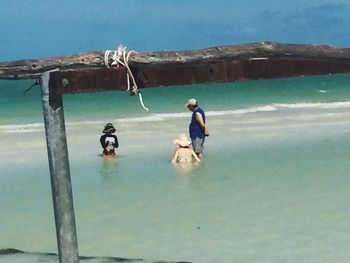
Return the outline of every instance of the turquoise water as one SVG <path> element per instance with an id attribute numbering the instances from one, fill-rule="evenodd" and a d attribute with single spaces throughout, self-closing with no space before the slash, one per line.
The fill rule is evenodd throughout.
<path id="1" fill-rule="evenodd" d="M 80 256 L 143 258 L 145 262 L 160 261 L 219 262 L 348 262 L 350 258 L 350 213 L 348 202 L 350 198 L 348 171 L 350 167 L 348 160 L 350 152 L 350 75 L 335 75 L 207 85 L 146 89 L 142 91 L 145 103 L 151 110 L 148 114 L 140 107 L 137 99 L 123 92 L 64 95 L 64 103 Z M 0 211 L 0 249 L 11 247 L 30 252 L 44 253 L 57 251 L 40 95 L 38 88 L 24 95 L 23 91 L 31 85 L 30 81 L 11 82 L 1 80 L 0 159 Z M 196 97 L 207 113 L 210 135 L 205 144 L 205 159 L 197 165 L 182 167 L 171 165 L 170 160 L 173 149 L 172 140 L 179 132 L 186 132 L 190 116 L 184 105 L 189 97 Z M 107 160 L 97 157 L 101 150 L 98 141 L 104 124 L 111 121 L 115 124 L 120 142 L 120 159 Z M 56 259 L 43 254 L 0 255 L 0 262 L 50 262 Z M 101 262 L 96 258 L 90 262 Z"/>

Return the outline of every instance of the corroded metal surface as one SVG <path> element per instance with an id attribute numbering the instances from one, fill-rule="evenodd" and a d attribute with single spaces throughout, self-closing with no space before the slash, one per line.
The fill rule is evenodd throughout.
<path id="1" fill-rule="evenodd" d="M 235 64 L 240 64 L 243 71 L 247 71 L 247 62 L 256 61 L 262 59 L 269 59 L 270 64 L 281 60 L 285 61 L 292 60 L 327 62 L 331 64 L 335 64 L 336 69 L 339 64 L 350 64 L 350 49 L 323 45 L 286 44 L 269 42 L 214 47 L 194 50 L 172 51 L 139 52 L 130 54 L 129 63 L 130 67 L 137 71 L 142 69 L 143 72 L 149 72 L 155 68 L 160 68 L 164 69 L 175 67 L 185 74 L 189 72 L 181 69 L 191 67 L 195 65 L 205 68 L 209 65 L 220 63 L 232 63 L 232 67 L 236 68 Z M 38 78 L 43 72 L 55 69 L 63 70 L 100 69 L 106 68 L 105 61 L 110 67 L 112 63 L 112 54 L 105 59 L 105 51 L 95 51 L 88 53 L 69 56 L 24 60 L 8 62 L 0 62 L 0 79 L 29 79 Z M 306 75 L 310 72 L 307 71 L 302 74 Z M 301 68 L 306 67 L 301 64 Z"/>
<path id="2" fill-rule="evenodd" d="M 319 75 L 341 73 L 350 73 L 350 49 L 321 45 L 286 44 L 266 42 L 259 43 L 225 46 L 193 50 L 130 53 L 129 65 L 139 88 L 205 83 L 228 82 L 247 80 L 265 79 L 309 75 Z M 101 51 L 95 51 L 86 54 L 42 59 L 14 61 L 0 63 L 0 79 L 25 79 L 38 78 L 42 73 L 53 69 L 58 70 L 51 73 L 50 84 L 50 90 L 57 94 L 114 90 L 127 90 L 127 84 L 126 69 L 122 66 L 112 66 L 112 56 L 107 56 L 105 62 L 105 53 Z M 108 62 L 109 68 L 104 64 Z"/>
<path id="3" fill-rule="evenodd" d="M 70 93 L 91 92 L 102 91 L 119 90 L 123 90 L 127 88 L 127 83 L 126 72 L 125 68 L 120 67 L 118 68 L 85 69 L 51 72 L 50 85 L 50 91 L 59 94 Z"/>
<path id="4" fill-rule="evenodd" d="M 313 60 L 297 59 L 285 59 L 274 58 L 270 59 L 259 59 L 237 60 L 227 61 L 214 63 L 194 64 L 186 66 L 178 65 L 159 67 L 142 66 L 133 68 L 136 74 L 139 87 L 146 87 L 165 86 L 204 83 L 225 82 L 232 82 L 242 80 L 248 80 L 267 79 L 307 75 L 318 75 L 350 72 L 350 63 L 333 62 Z"/>
<path id="5" fill-rule="evenodd" d="M 257 59 L 249 59 L 225 61 L 213 63 L 189 63 L 185 65 L 180 63 L 161 65 L 140 64 L 132 66 L 131 69 L 135 78 L 139 88 L 144 88 L 204 83 L 210 83 L 231 82 L 243 80 L 248 80 L 269 79 L 287 77 L 310 75 L 320 75 L 350 72 L 350 62 L 344 62 L 317 60 L 286 58 L 261 58 Z M 51 72 L 50 89 L 54 92 L 60 94 L 82 92 L 92 92 L 114 90 L 127 90 L 126 70 L 121 67 L 116 68 L 103 68 L 62 71 Z"/>

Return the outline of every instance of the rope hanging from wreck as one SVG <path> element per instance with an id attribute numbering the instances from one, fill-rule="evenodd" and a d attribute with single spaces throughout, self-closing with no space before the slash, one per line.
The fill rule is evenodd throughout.
<path id="1" fill-rule="evenodd" d="M 127 71 L 127 91 L 132 95 L 138 94 L 139 100 L 141 105 L 144 110 L 148 112 L 150 110 L 144 104 L 142 96 L 143 95 L 139 92 L 138 87 L 132 72 L 129 66 L 129 57 L 131 53 L 137 53 L 133 50 L 127 51 L 127 47 L 119 46 L 117 50 L 113 51 L 114 50 L 106 50 L 104 56 L 104 62 L 106 67 L 110 69 L 109 60 L 111 53 L 112 55 L 112 61 L 111 66 L 117 66 L 121 65 L 125 67 Z M 132 82 L 132 89 L 131 87 L 130 82 L 130 78 Z"/>

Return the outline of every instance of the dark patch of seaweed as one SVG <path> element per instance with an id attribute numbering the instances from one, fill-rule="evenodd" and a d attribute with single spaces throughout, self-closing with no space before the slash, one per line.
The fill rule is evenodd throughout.
<path id="1" fill-rule="evenodd" d="M 104 257 L 84 256 L 80 256 L 80 261 L 84 261 L 87 262 L 87 261 L 99 263 L 111 263 L 122 262 L 141 263 L 149 263 L 141 259 L 132 259 L 116 257 Z M 58 260 L 58 254 L 56 253 L 44 252 L 27 252 L 14 248 L 3 248 L 5 249 L 0 249 L 0 257 L 3 255 L 28 254 L 26 255 L 45 257 L 45 256 L 50 257 L 57 257 Z M 182 261 L 155 261 L 151 263 L 190 263 L 192 262 Z"/>
<path id="2" fill-rule="evenodd" d="M 12 254 L 25 253 L 24 251 L 13 248 L 7 248 L 3 249 L 0 249 L 0 255 L 8 255 Z"/>

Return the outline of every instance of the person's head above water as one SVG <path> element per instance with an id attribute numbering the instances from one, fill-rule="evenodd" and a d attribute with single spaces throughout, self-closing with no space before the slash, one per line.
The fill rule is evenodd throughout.
<path id="1" fill-rule="evenodd" d="M 189 140 L 186 134 L 179 134 L 177 138 L 173 140 L 173 143 L 179 145 L 181 147 L 186 147 L 190 146 L 192 142 Z"/>
<path id="2" fill-rule="evenodd" d="M 111 134 L 115 132 L 116 130 L 113 125 L 112 123 L 107 123 L 104 128 L 103 131 L 103 133 Z"/>

